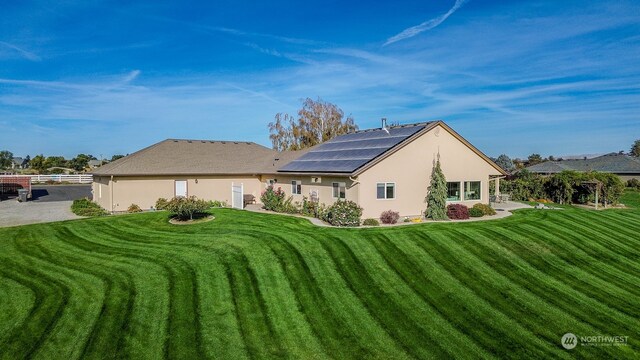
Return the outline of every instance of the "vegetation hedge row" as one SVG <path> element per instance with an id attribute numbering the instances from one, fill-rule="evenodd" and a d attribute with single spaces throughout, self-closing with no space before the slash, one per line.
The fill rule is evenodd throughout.
<path id="1" fill-rule="evenodd" d="M 103 216 L 108 214 L 106 210 L 101 207 L 96 203 L 87 198 L 80 199 L 74 200 L 71 206 L 71 211 L 75 214 L 79 216 L 93 217 L 98 216 Z"/>
<path id="2" fill-rule="evenodd" d="M 525 201 L 532 199 L 550 199 L 557 203 L 563 204 L 578 203 L 582 204 L 595 201 L 595 183 L 601 183 L 601 188 L 599 195 L 599 202 L 603 204 L 617 204 L 624 190 L 624 184 L 618 176 L 610 173 L 592 172 L 581 173 L 574 171 L 563 171 L 546 178 L 523 169 L 511 179 L 501 183 L 502 192 L 511 193 L 511 200 Z"/>

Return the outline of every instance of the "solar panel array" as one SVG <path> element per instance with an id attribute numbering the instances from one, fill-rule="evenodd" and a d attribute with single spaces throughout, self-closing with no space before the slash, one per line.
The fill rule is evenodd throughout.
<path id="1" fill-rule="evenodd" d="M 428 123 L 407 126 L 395 127 L 388 129 L 389 133 L 381 129 L 369 130 L 352 133 L 339 136 L 320 145 L 282 167 L 279 171 L 284 172 L 337 173 L 351 173 L 355 171 L 426 127 Z"/>

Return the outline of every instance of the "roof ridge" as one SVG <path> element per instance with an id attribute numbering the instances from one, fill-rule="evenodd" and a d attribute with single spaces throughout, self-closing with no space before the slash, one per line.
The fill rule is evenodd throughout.
<path id="1" fill-rule="evenodd" d="M 432 123 L 439 121 L 440 120 L 431 120 L 433 121 L 428 121 L 415 123 L 405 124 L 391 125 L 387 126 L 387 129 L 405 128 L 412 127 L 423 126 L 427 126 Z M 367 129 L 357 130 L 349 134 L 368 132 L 377 131 L 383 131 L 383 127 L 380 127 L 376 128 L 371 128 Z"/>

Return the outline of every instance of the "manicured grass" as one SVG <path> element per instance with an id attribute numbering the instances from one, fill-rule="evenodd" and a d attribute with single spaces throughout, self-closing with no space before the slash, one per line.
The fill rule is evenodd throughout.
<path id="1" fill-rule="evenodd" d="M 214 210 L 215 221 L 185 226 L 168 225 L 166 212 L 147 213 L 0 229 L 0 359 L 156 358 L 302 358 L 495 358 L 637 358 L 640 344 L 640 209 L 589 211 L 567 207 L 560 210 L 523 210 L 501 221 L 425 224 L 391 228 L 339 229 L 315 227 L 303 219 L 222 209 Z M 580 336 L 603 335 L 629 336 L 629 345 L 562 348 L 559 339 L 568 331 Z"/>

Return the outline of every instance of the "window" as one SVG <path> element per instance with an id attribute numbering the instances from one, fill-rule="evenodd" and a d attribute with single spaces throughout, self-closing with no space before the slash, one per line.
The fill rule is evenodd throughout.
<path id="1" fill-rule="evenodd" d="M 333 198 L 344 199 L 346 198 L 346 183 L 342 182 L 334 182 L 333 184 L 332 182 L 333 192 Z"/>
<path id="2" fill-rule="evenodd" d="M 377 199 L 394 199 L 395 197 L 395 183 L 377 183 Z"/>
<path id="3" fill-rule="evenodd" d="M 292 188 L 291 192 L 293 193 L 291 194 L 300 194 L 302 193 L 301 189 L 301 185 L 302 185 L 300 180 L 295 180 L 291 181 Z"/>
<path id="4" fill-rule="evenodd" d="M 459 201 L 460 199 L 460 183 L 458 182 L 447 182 L 447 201 Z"/>
<path id="5" fill-rule="evenodd" d="M 468 182 L 464 182 L 464 200 L 480 200 L 481 198 L 481 182 L 479 181 L 466 181 Z"/>

